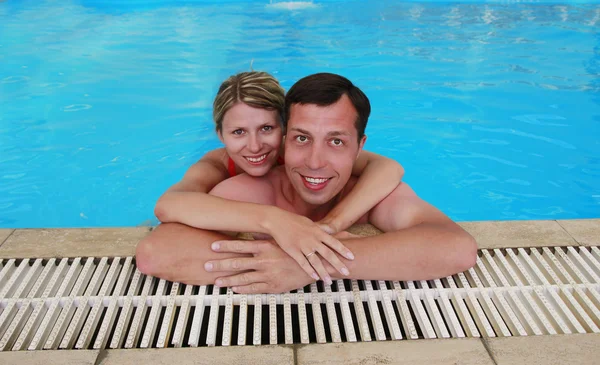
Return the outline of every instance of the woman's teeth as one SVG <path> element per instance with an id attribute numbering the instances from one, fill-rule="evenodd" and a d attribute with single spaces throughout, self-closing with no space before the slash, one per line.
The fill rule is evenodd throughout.
<path id="1" fill-rule="evenodd" d="M 247 160 L 254 163 L 260 162 L 266 158 L 267 154 L 265 154 L 257 158 L 246 157 Z"/>
<path id="2" fill-rule="evenodd" d="M 304 177 L 304 179 L 308 182 L 312 184 L 320 184 L 325 182 L 329 179 L 327 178 L 318 178 Z"/>

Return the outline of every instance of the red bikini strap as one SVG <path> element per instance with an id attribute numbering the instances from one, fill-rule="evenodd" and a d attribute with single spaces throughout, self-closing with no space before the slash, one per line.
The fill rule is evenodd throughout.
<path id="1" fill-rule="evenodd" d="M 236 170 L 234 161 L 229 156 L 228 165 L 228 170 L 230 177 L 236 176 Z"/>

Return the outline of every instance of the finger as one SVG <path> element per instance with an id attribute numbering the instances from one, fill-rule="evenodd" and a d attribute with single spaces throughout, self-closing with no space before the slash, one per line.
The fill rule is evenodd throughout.
<path id="1" fill-rule="evenodd" d="M 335 229 L 329 225 L 328 224 L 320 223 L 319 222 L 318 226 L 320 229 L 327 233 L 332 235 L 336 233 Z"/>
<path id="2" fill-rule="evenodd" d="M 331 236 L 326 235 L 321 239 L 323 239 L 323 243 L 339 253 L 341 255 L 353 261 L 354 257 L 354 256 L 352 252 L 337 239 Z"/>
<path id="3" fill-rule="evenodd" d="M 204 266 L 206 271 L 212 272 L 227 271 L 243 271 L 248 270 L 255 269 L 257 265 L 257 259 L 250 257 L 241 257 L 239 258 L 235 258 L 219 260 L 215 260 L 206 262 Z"/>
<path id="4" fill-rule="evenodd" d="M 268 284 L 264 283 L 253 283 L 253 284 L 242 286 L 238 286 L 232 287 L 232 290 L 237 293 L 242 294 L 257 294 L 268 293 L 270 292 Z"/>
<path id="5" fill-rule="evenodd" d="M 326 246 L 322 245 L 317 252 L 336 269 L 340 273 L 345 276 L 349 276 L 349 271 L 345 264 L 341 261 L 335 253 Z"/>
<path id="6" fill-rule="evenodd" d="M 219 277 L 215 282 L 216 286 L 223 287 L 246 286 L 255 283 L 259 283 L 264 281 L 264 276 L 254 271 L 246 272 L 225 277 Z"/>
<path id="7" fill-rule="evenodd" d="M 211 247 L 213 251 L 221 252 L 240 253 L 252 253 L 250 254 L 258 253 L 260 249 L 260 243 L 255 242 L 251 241 L 239 240 L 226 240 L 224 241 L 217 241 L 212 243 Z"/>
<path id="8" fill-rule="evenodd" d="M 306 255 L 310 254 L 310 252 L 305 255 L 301 251 L 297 251 L 290 255 L 300 266 L 307 274 L 315 280 L 319 280 L 320 278 L 319 276 L 308 259 Z M 310 256 L 315 256 L 314 254 Z"/>
<path id="9" fill-rule="evenodd" d="M 317 272 L 319 276 L 327 285 L 331 285 L 332 281 L 327 271 L 324 267 L 319 256 L 320 255 L 315 254 L 308 257 L 308 258 L 311 264 Z"/>

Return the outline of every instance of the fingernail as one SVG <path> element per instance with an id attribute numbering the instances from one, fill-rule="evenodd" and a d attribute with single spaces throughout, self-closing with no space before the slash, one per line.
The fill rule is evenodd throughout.
<path id="1" fill-rule="evenodd" d="M 342 274 L 346 276 L 348 276 L 350 274 L 348 269 L 344 267 L 344 268 L 341 269 Z"/>
<path id="2" fill-rule="evenodd" d="M 315 273 L 312 273 L 311 277 L 316 280 L 319 280 L 319 276 Z"/>
<path id="3" fill-rule="evenodd" d="M 213 269 L 213 264 L 211 262 L 207 262 L 206 264 L 205 262 L 204 268 L 205 266 L 205 270 L 210 271 Z"/>
<path id="4" fill-rule="evenodd" d="M 232 287 L 232 289 L 231 287 L 232 291 L 237 292 L 239 288 L 237 287 Z"/>
<path id="5" fill-rule="evenodd" d="M 218 242 L 214 242 L 213 244 L 212 242 L 212 246 L 211 244 L 212 249 L 216 251 L 220 249 L 220 244 Z"/>
<path id="6" fill-rule="evenodd" d="M 223 282 L 221 279 L 217 279 L 215 283 L 215 285 L 219 286 L 220 287 L 222 286 Z"/>
<path id="7" fill-rule="evenodd" d="M 353 258 L 355 258 L 353 254 L 354 253 L 348 252 L 346 256 L 348 259 L 353 260 L 355 259 Z"/>
<path id="8" fill-rule="evenodd" d="M 330 285 L 332 284 L 332 282 L 331 278 L 327 276 L 326 278 L 325 276 L 325 281 L 324 279 L 325 284 Z"/>

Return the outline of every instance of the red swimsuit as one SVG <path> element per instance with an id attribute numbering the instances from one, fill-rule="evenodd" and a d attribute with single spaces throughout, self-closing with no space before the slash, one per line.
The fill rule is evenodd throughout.
<path id="1" fill-rule="evenodd" d="M 229 156 L 228 165 L 228 170 L 230 177 L 236 176 L 236 167 L 234 161 Z M 283 158 L 280 155 L 277 159 L 277 163 L 280 165 L 282 165 L 285 163 Z"/>

